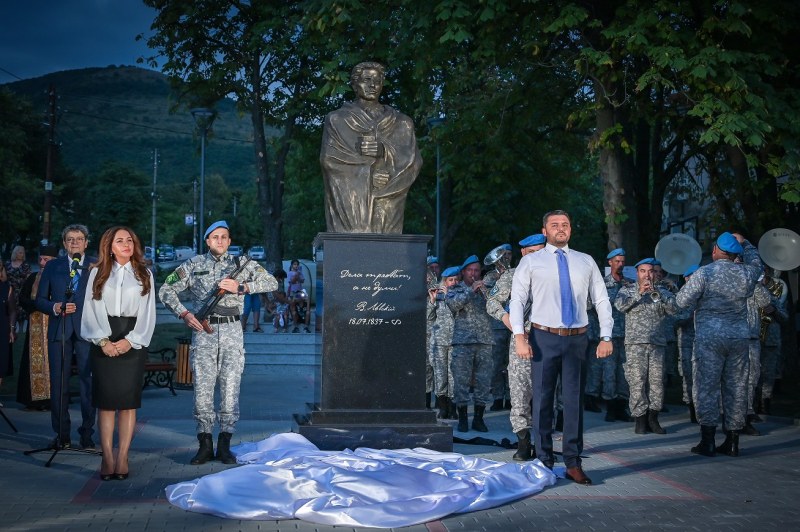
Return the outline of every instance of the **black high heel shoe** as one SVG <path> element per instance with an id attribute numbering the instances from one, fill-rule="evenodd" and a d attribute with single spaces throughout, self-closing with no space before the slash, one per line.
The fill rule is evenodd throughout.
<path id="1" fill-rule="evenodd" d="M 129 477 L 129 473 L 115 473 L 112 477 L 116 480 L 124 480 L 128 478 Z"/>
<path id="2" fill-rule="evenodd" d="M 116 475 L 112 474 L 100 474 L 100 477 L 102 481 L 110 481 Z"/>

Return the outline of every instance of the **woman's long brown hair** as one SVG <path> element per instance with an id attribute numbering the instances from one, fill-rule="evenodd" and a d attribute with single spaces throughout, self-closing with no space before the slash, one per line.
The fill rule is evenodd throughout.
<path id="1" fill-rule="evenodd" d="M 142 285 L 141 296 L 147 295 L 151 289 L 149 272 L 144 257 L 143 249 L 139 238 L 131 228 L 123 226 L 114 226 L 107 230 L 101 238 L 98 251 L 98 260 L 91 265 L 98 269 L 92 288 L 93 299 L 98 300 L 102 299 L 102 290 L 111 273 L 112 266 L 115 261 L 112 255 L 112 245 L 116 233 L 121 230 L 127 231 L 131 235 L 134 245 L 134 250 L 130 260 L 135 277 Z"/>

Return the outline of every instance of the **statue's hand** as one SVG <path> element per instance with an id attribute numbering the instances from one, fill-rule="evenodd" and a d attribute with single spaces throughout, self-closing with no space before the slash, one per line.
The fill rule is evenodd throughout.
<path id="1" fill-rule="evenodd" d="M 359 150 L 362 155 L 372 157 L 378 157 L 380 144 L 379 144 L 374 135 L 367 135 L 359 137 Z"/>
<path id="2" fill-rule="evenodd" d="M 388 183 L 390 178 L 389 174 L 385 172 L 375 172 L 373 175 L 373 188 L 378 189 L 385 187 Z"/>

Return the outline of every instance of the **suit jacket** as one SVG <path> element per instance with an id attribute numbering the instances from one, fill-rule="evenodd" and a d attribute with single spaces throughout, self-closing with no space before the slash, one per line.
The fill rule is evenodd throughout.
<path id="1" fill-rule="evenodd" d="M 55 302 L 63 301 L 70 281 L 71 258 L 66 256 L 57 258 L 48 262 L 43 270 L 35 303 L 37 309 L 49 316 L 48 341 L 60 341 L 61 335 L 62 319 L 66 321 L 65 337 L 69 338 L 73 333 L 81 340 L 81 320 L 83 308 L 84 297 L 89 277 L 89 269 L 83 269 L 79 270 L 81 274 L 76 292 L 72 295 L 71 302 L 76 304 L 77 308 L 76 312 L 62 317 L 55 314 L 53 307 Z M 82 266 L 86 267 L 97 259 L 85 256 Z"/>

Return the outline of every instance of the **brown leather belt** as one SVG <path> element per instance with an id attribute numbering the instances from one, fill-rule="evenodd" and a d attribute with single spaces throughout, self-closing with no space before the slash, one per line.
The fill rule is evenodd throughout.
<path id="1" fill-rule="evenodd" d="M 588 328 L 587 326 L 576 328 L 557 328 L 549 327 L 532 322 L 531 324 L 533 328 L 561 336 L 571 336 L 583 334 L 587 332 Z"/>

